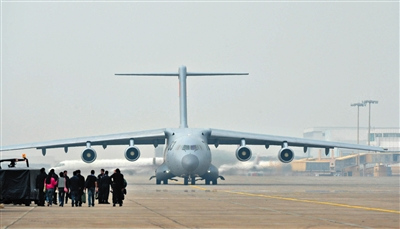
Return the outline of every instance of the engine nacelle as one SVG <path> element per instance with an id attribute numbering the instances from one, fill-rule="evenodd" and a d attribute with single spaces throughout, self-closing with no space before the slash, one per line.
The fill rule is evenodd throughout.
<path id="1" fill-rule="evenodd" d="M 135 161 L 139 159 L 140 155 L 140 150 L 135 146 L 129 146 L 125 151 L 124 156 L 125 154 L 125 158 L 129 161 Z"/>
<path id="2" fill-rule="evenodd" d="M 252 153 L 251 149 L 245 146 L 241 146 L 237 148 L 236 152 L 236 156 L 239 161 L 247 161 L 251 158 L 252 154 Z"/>
<path id="3" fill-rule="evenodd" d="M 290 163 L 294 158 L 294 153 L 290 148 L 284 147 L 279 151 L 278 156 L 279 160 L 284 163 Z"/>
<path id="4" fill-rule="evenodd" d="M 94 162 L 97 157 L 96 151 L 94 149 L 90 148 L 86 148 L 82 153 L 81 158 L 85 163 L 90 163 Z"/>

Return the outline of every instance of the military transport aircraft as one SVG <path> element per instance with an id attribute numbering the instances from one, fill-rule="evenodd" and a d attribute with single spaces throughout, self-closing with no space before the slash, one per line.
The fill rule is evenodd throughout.
<path id="1" fill-rule="evenodd" d="M 324 148 L 327 155 L 332 148 L 343 148 L 372 151 L 383 151 L 382 147 L 377 147 L 343 143 L 270 135 L 258 134 L 207 128 L 202 129 L 196 128 L 188 128 L 187 119 L 187 103 L 186 84 L 187 76 L 206 76 L 229 75 L 248 75 L 248 73 L 205 73 L 187 72 L 186 66 L 181 66 L 177 73 L 151 73 L 115 74 L 119 76 L 167 76 L 178 77 L 179 81 L 180 117 L 180 124 L 179 128 L 166 128 L 125 133 L 68 139 L 0 147 L 2 151 L 15 150 L 31 148 L 41 149 L 44 156 L 47 149 L 56 148 L 63 148 L 66 153 L 69 147 L 77 147 L 81 146 L 85 147 L 80 158 L 85 162 L 90 163 L 96 160 L 96 152 L 91 146 L 100 145 L 105 149 L 108 145 L 127 145 L 124 155 L 128 161 L 136 161 L 140 156 L 140 151 L 137 145 L 147 144 L 156 147 L 160 144 L 165 144 L 164 157 L 163 163 L 155 170 L 156 184 L 168 184 L 168 180 L 176 177 L 180 177 L 184 179 L 184 184 L 195 184 L 196 180 L 205 180 L 205 184 L 217 184 L 218 178 L 224 179 L 219 174 L 218 168 L 211 164 L 211 151 L 208 145 L 213 145 L 217 147 L 220 145 L 239 145 L 235 152 L 236 156 L 239 161 L 247 161 L 252 157 L 252 152 L 248 145 L 263 145 L 267 148 L 271 145 L 277 145 L 282 147 L 278 153 L 278 159 L 284 163 L 288 163 L 292 161 L 294 157 L 294 153 L 290 147 L 303 147 L 305 153 L 309 147 L 320 148 Z"/>

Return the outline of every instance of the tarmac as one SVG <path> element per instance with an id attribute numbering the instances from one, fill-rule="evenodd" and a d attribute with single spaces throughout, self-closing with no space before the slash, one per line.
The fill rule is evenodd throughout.
<path id="1" fill-rule="evenodd" d="M 287 176 L 271 177 L 225 176 L 225 181 L 219 180 L 219 185 L 204 185 L 204 181 L 198 181 L 196 185 L 182 185 L 182 178 L 177 182 L 170 181 L 170 185 L 156 185 L 154 180 L 148 181 L 149 176 L 128 176 L 128 191 L 122 207 L 96 203 L 95 207 L 88 207 L 87 203 L 81 207 L 71 207 L 70 202 L 65 206 L 39 207 L 32 203 L 29 207 L 22 205 L 5 205 L 0 211 L 1 228 L 400 228 L 400 206 L 399 177 L 303 177 Z"/>

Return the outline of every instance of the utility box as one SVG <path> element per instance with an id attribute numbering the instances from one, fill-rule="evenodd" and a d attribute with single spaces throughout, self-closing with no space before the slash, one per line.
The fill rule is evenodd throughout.
<path id="1" fill-rule="evenodd" d="M 29 168 L 25 169 L 21 169 L 12 168 L 8 169 L 0 169 L 0 202 L 6 204 L 11 204 L 9 203 L 18 204 L 24 204 L 27 206 L 29 206 L 33 200 L 36 204 L 38 200 L 38 190 L 36 190 L 36 178 L 40 171 L 39 169 L 31 169 Z"/>

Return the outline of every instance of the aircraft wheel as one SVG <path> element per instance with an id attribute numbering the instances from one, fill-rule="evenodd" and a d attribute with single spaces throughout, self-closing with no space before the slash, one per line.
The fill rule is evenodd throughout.
<path id="1" fill-rule="evenodd" d="M 212 181 L 213 186 L 214 185 L 217 185 L 217 179 L 216 179 Z"/>
<path id="2" fill-rule="evenodd" d="M 191 185 L 195 185 L 195 178 L 193 178 L 195 177 L 191 178 Z"/>
<path id="3" fill-rule="evenodd" d="M 210 185 L 210 180 L 206 179 L 205 182 L 206 185 Z"/>
<path id="4" fill-rule="evenodd" d="M 156 179 L 156 184 L 159 185 L 161 184 L 161 180 L 160 179 Z"/>
<path id="5" fill-rule="evenodd" d="M 188 185 L 188 177 L 184 177 L 184 185 Z"/>
<path id="6" fill-rule="evenodd" d="M 164 186 L 166 184 L 168 184 L 168 179 L 164 179 L 163 182 Z"/>

